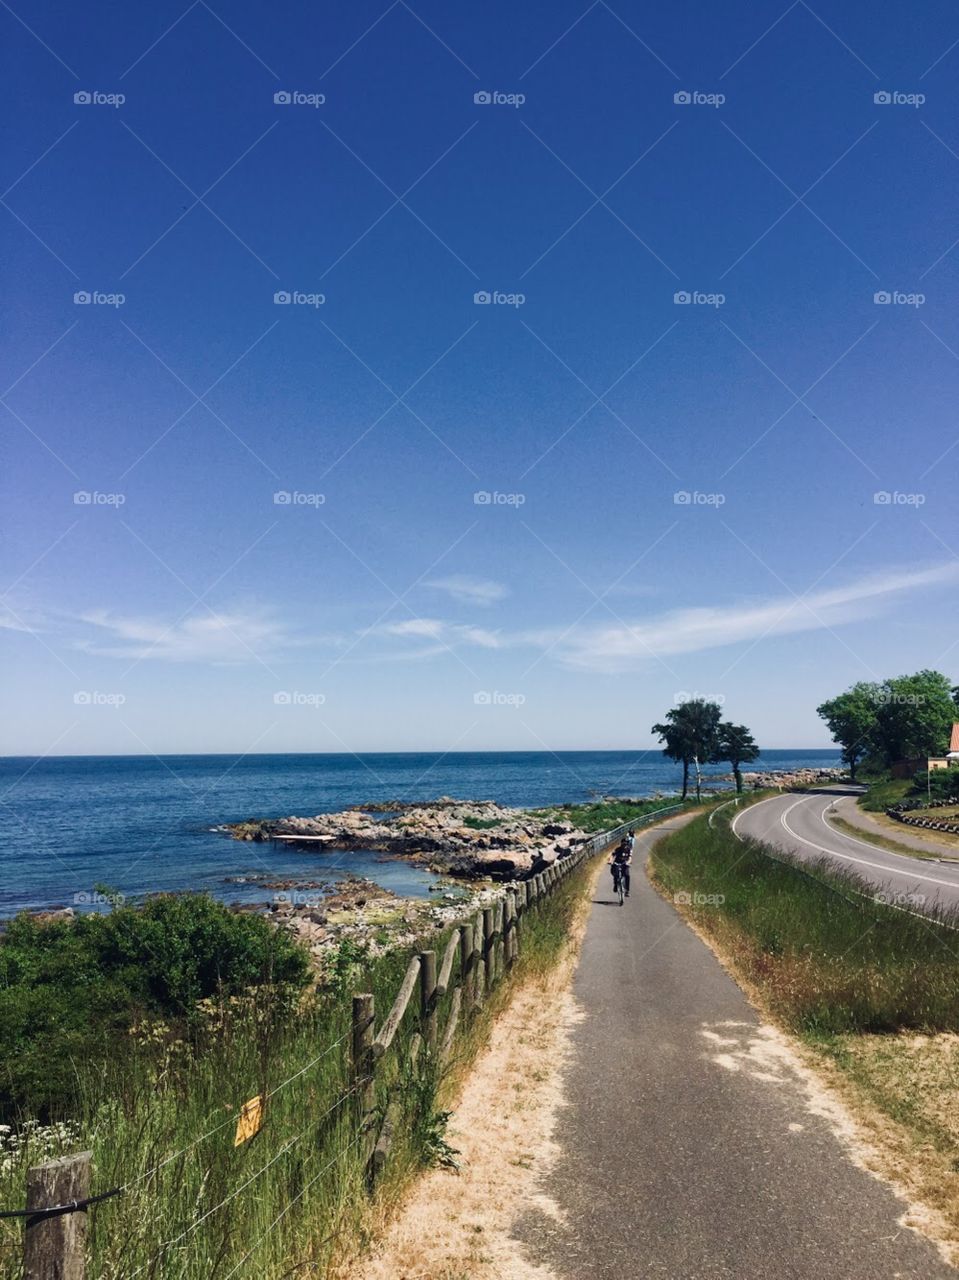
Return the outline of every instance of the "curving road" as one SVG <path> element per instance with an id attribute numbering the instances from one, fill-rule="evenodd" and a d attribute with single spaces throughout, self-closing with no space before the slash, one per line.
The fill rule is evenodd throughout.
<path id="1" fill-rule="evenodd" d="M 896 904 L 915 910 L 959 909 L 959 865 L 931 860 L 920 860 L 888 851 L 868 841 L 845 833 L 830 825 L 828 815 L 831 808 L 841 817 L 843 806 L 853 804 L 859 788 L 824 788 L 803 794 L 785 793 L 741 810 L 732 821 L 733 831 L 741 838 L 749 836 L 786 851 L 805 862 L 829 861 L 839 869 L 856 874 Z"/>

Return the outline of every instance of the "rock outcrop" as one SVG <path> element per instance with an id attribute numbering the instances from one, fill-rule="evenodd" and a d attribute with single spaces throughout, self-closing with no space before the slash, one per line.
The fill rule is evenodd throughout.
<path id="1" fill-rule="evenodd" d="M 239 840 L 275 840 L 298 845 L 305 850 L 311 846 L 389 853 L 426 865 L 442 873 L 465 878 L 491 878 L 506 881 L 531 875 L 565 854 L 588 836 L 570 823 L 539 817 L 529 810 L 505 808 L 491 801 L 468 803 L 445 798 L 426 804 L 375 805 L 308 817 L 292 816 L 274 820 L 255 820 L 233 824 L 224 829 Z"/>

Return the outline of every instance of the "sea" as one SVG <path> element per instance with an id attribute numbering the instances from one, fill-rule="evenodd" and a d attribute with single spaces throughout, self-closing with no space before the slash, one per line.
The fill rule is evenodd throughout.
<path id="1" fill-rule="evenodd" d="M 352 874 L 367 877 L 402 896 L 425 897 L 440 887 L 435 874 L 376 852 L 301 849 L 235 841 L 216 828 L 242 819 L 313 815 L 367 803 L 429 801 L 444 795 L 465 800 L 490 799 L 511 807 L 587 801 L 602 795 L 641 797 L 676 791 L 682 781 L 679 767 L 651 751 L 209 755 L 0 758 L 0 920 L 21 911 L 73 907 L 76 911 L 105 910 L 115 901 L 137 902 L 152 894 L 203 890 L 222 900 L 248 906 L 268 904 L 280 884 L 327 885 Z M 764 770 L 835 766 L 839 758 L 833 750 L 770 750 L 748 768 Z M 728 766 L 703 770 L 715 787 Z"/>

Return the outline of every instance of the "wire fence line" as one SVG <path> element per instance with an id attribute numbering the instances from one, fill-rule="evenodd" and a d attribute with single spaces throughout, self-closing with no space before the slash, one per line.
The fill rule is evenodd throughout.
<path id="1" fill-rule="evenodd" d="M 189 1153 L 206 1140 L 229 1126 L 235 1127 L 243 1113 L 241 1108 L 201 1135 L 177 1151 L 165 1157 L 145 1171 L 116 1188 L 116 1193 L 126 1193 L 148 1178 L 153 1176 L 167 1165 Z M 347 1031 L 308 1063 L 268 1092 L 263 1097 L 264 1103 L 315 1066 L 346 1041 L 352 1032 Z"/>
<path id="2" fill-rule="evenodd" d="M 394 1132 L 402 1116 L 395 1080 L 383 1089 L 384 1071 L 417 1071 L 421 1080 L 440 1079 L 458 1032 L 485 1005 L 494 987 L 511 972 L 520 954 L 528 918 L 582 865 L 628 832 L 688 806 L 668 806 L 595 835 L 527 879 L 508 885 L 492 904 L 482 907 L 466 920 L 452 924 L 439 968 L 434 950 L 414 955 L 397 997 L 377 1036 L 374 1000 L 371 994 L 354 995 L 351 1027 L 278 1084 L 257 1097 L 259 1124 L 269 1125 L 266 1104 L 348 1043 L 341 1069 L 350 1086 L 338 1092 L 332 1103 L 285 1141 L 273 1155 L 217 1201 L 156 1247 L 148 1259 L 129 1273 L 122 1264 L 118 1274 L 132 1280 L 144 1274 L 172 1274 L 168 1255 L 262 1178 L 308 1137 L 318 1137 L 329 1118 L 352 1101 L 348 1114 L 353 1136 L 298 1188 L 223 1280 L 237 1276 L 292 1210 L 340 1162 L 361 1147 L 363 1178 L 371 1191 L 387 1162 Z M 85 1152 L 37 1167 L 44 1171 L 56 1165 L 55 1183 L 29 1188 L 24 1256 L 32 1239 L 61 1270 L 48 1273 L 87 1276 L 86 1213 L 76 1213 L 99 1200 L 139 1191 L 164 1170 L 231 1125 L 237 1125 L 247 1109 L 241 1108 L 110 1192 L 88 1195 L 93 1153 Z M 48 1221 L 52 1214 L 73 1215 L 81 1229 L 55 1234 Z M 393 1041 L 417 992 L 415 1030 L 407 1023 L 405 1035 Z M 203 1173 L 199 1195 L 215 1165 Z M 329 1141 L 342 1142 L 337 1130 L 330 1130 Z M 62 1193 L 69 1175 L 70 1194 Z M 73 1182 L 86 1190 L 78 1195 Z"/>

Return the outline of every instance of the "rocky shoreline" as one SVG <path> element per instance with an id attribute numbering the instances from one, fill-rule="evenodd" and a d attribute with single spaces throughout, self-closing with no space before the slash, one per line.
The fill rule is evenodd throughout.
<path id="1" fill-rule="evenodd" d="M 361 806 L 334 813 L 229 824 L 224 828 L 234 839 L 250 841 L 279 841 L 300 846 L 387 853 L 423 865 L 438 873 L 464 879 L 514 880 L 535 874 L 589 838 L 588 833 L 561 819 L 547 818 L 536 811 L 503 807 L 492 801 L 463 802 L 444 797 L 436 801 L 420 804 Z"/>

